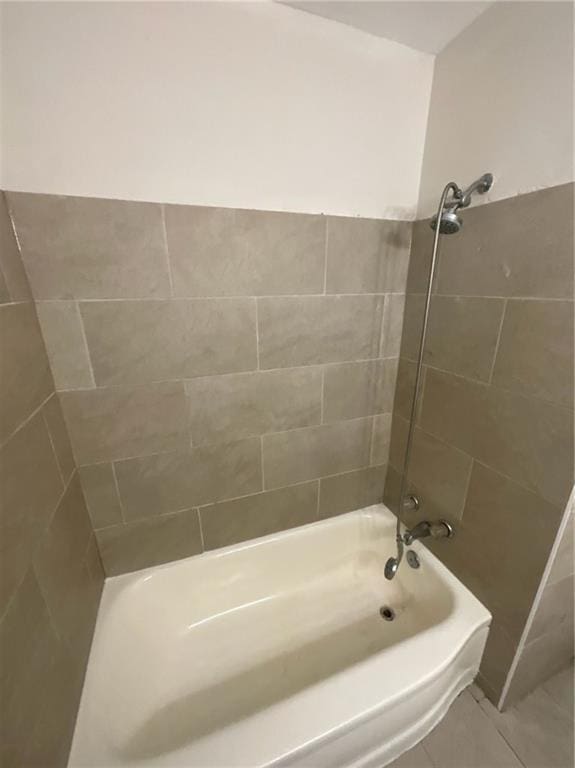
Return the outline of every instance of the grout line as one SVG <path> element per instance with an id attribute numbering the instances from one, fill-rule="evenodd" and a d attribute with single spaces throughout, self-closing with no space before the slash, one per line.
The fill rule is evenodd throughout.
<path id="1" fill-rule="evenodd" d="M 384 295 L 383 299 L 383 303 L 381 320 L 380 324 L 379 341 L 378 348 L 379 358 L 383 355 L 384 346 L 388 323 L 388 307 L 390 305 L 390 301 L 388 295 Z M 391 306 L 389 308 L 391 311 Z"/>
<path id="2" fill-rule="evenodd" d="M 255 310 L 255 324 L 256 346 L 256 361 L 257 371 L 261 370 L 260 365 L 260 349 L 259 326 L 259 311 L 258 302 L 257 298 L 254 298 Z"/>
<path id="3" fill-rule="evenodd" d="M 205 546 L 203 528 L 202 522 L 202 518 L 199 507 L 196 507 L 196 512 L 198 520 L 199 527 L 202 552 L 206 552 Z"/>
<path id="4" fill-rule="evenodd" d="M 327 296 L 327 283 L 328 261 L 329 232 L 328 218 L 326 215 L 325 220 L 325 234 L 324 257 L 324 271 L 323 290 L 323 294 Z"/>
<path id="5" fill-rule="evenodd" d="M 31 304 L 35 304 L 34 300 L 31 298 L 29 299 L 17 300 L 13 301 L 5 302 L 0 303 L 0 310 L 5 307 L 24 305 Z"/>
<path id="6" fill-rule="evenodd" d="M 324 425 L 324 405 L 325 373 L 325 367 L 322 366 L 321 373 L 321 382 L 320 405 L 320 425 Z"/>
<path id="7" fill-rule="evenodd" d="M 321 487 L 321 479 L 319 478 L 316 480 L 317 484 L 317 494 L 316 515 L 316 520 L 320 519 L 320 509 Z"/>
<path id="8" fill-rule="evenodd" d="M 463 499 L 460 514 L 458 519 L 463 522 L 464 512 L 469 492 L 475 459 L 474 457 L 470 456 L 471 459 L 469 471 L 465 486 L 465 491 L 463 495 Z M 470 454 L 464 454 L 469 455 Z"/>
<path id="9" fill-rule="evenodd" d="M 84 344 L 90 375 L 92 383 L 92 389 L 97 387 L 92 363 L 83 320 L 78 301 L 75 302 L 76 311 L 78 315 L 80 330 Z"/>
<path id="10" fill-rule="evenodd" d="M 264 461 L 264 444 L 263 433 L 260 437 L 260 463 L 262 482 L 262 491 L 266 490 L 265 489 L 265 484 Z"/>
<path id="11" fill-rule="evenodd" d="M 231 301 L 245 301 L 251 299 L 264 299 L 268 300 L 285 299 L 318 299 L 348 297 L 371 297 L 386 295 L 386 291 L 345 292 L 323 293 L 311 292 L 305 293 L 251 294 L 190 296 L 165 296 L 161 297 L 155 296 L 141 297 L 143 296 L 98 298 L 78 297 L 72 300 L 87 304 L 102 303 L 141 302 L 167 302 L 171 301 L 180 302 Z M 49 302 L 53 303 L 70 301 L 71 299 L 51 298 L 38 298 L 37 302 Z M 393 294 L 403 295 L 404 291 L 392 291 Z M 500 299 L 503 297 L 495 297 Z"/>
<path id="12" fill-rule="evenodd" d="M 116 471 L 115 461 L 111 461 L 112 472 L 115 486 L 122 519 L 122 523 L 125 525 L 127 523 L 126 518 L 124 506 L 121 496 Z"/>
<path id="13" fill-rule="evenodd" d="M 162 233 L 164 244 L 166 257 L 168 276 L 170 291 L 170 295 L 173 299 L 175 295 L 174 292 L 173 277 L 170 257 L 166 223 L 165 218 L 165 204 L 160 204 L 161 215 Z"/>
<path id="14" fill-rule="evenodd" d="M 478 299 L 514 301 L 541 301 L 568 302 L 570 303 L 574 301 L 573 297 L 557 297 L 517 296 L 493 295 L 437 293 L 433 292 L 433 298 L 443 298 L 466 299 Z M 416 291 L 407 293 L 410 297 L 425 296 L 425 292 Z"/>
<path id="15" fill-rule="evenodd" d="M 50 428 L 45 414 L 45 409 L 42 409 L 41 415 L 47 432 L 57 468 L 63 487 L 66 485 L 62 469 L 54 443 Z M 67 430 L 67 424 L 66 426 L 66 432 Z"/>
<path id="16" fill-rule="evenodd" d="M 56 392 L 54 389 L 16 428 L 12 431 L 0 445 L 0 449 L 4 448 L 14 436 L 30 422 L 43 408 L 48 402 L 52 396 L 56 396 Z"/>
<path id="17" fill-rule="evenodd" d="M 507 300 L 504 300 L 501 316 L 501 319 L 499 325 L 498 333 L 495 346 L 491 368 L 488 380 L 489 385 L 492 384 L 501 339 L 502 333 L 507 307 Z"/>

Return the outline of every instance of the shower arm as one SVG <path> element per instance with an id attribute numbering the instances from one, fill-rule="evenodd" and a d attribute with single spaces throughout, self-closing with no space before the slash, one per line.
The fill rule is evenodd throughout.
<path id="1" fill-rule="evenodd" d="M 431 294 L 435 273 L 440 235 L 440 226 L 435 229 L 431 262 L 418 355 L 414 391 L 412 400 L 408 434 L 405 452 L 402 477 L 400 486 L 399 503 L 397 512 L 396 531 L 397 556 L 395 560 L 395 566 L 392 573 L 388 578 L 392 578 L 402 560 L 404 551 L 404 539 L 401 533 L 401 519 L 407 487 L 407 477 L 410 461 L 415 423 L 415 418 L 421 384 L 421 376 L 431 298 Z M 451 190 L 458 201 L 464 197 L 460 188 L 453 182 L 449 182 L 445 187 L 441 196 L 436 219 L 439 221 L 446 205 L 447 196 Z"/>

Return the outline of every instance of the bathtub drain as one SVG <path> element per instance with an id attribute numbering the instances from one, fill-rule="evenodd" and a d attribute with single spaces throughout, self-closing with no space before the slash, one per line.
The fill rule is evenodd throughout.
<path id="1" fill-rule="evenodd" d="M 382 618 L 387 621 L 393 621 L 395 618 L 395 611 L 388 606 L 382 606 L 379 611 Z"/>

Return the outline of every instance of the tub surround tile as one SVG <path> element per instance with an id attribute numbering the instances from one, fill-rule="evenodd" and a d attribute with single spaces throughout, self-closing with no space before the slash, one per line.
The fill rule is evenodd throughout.
<path id="1" fill-rule="evenodd" d="M 546 584 L 532 624 L 527 637 L 527 644 L 564 623 L 572 627 L 574 623 L 574 600 L 575 586 L 573 574 L 552 584 Z"/>
<path id="2" fill-rule="evenodd" d="M 92 535 L 92 528 L 77 474 L 68 487 L 56 510 L 44 537 L 40 548 L 34 559 L 34 569 L 39 585 L 58 635 L 72 647 L 80 640 L 78 633 L 83 628 L 87 630 L 91 640 L 90 628 L 84 621 L 86 610 L 90 611 L 90 605 L 84 605 L 86 579 L 81 569 L 86 569 L 85 558 Z"/>
<path id="3" fill-rule="evenodd" d="M 55 392 L 44 405 L 42 411 L 47 427 L 62 479 L 64 485 L 67 485 L 75 469 L 75 462 L 68 432 L 58 395 Z"/>
<path id="4" fill-rule="evenodd" d="M 72 301 L 43 301 L 36 304 L 42 332 L 57 390 L 88 388 L 95 386 L 91 369 L 91 365 L 81 319 L 77 303 Z"/>
<path id="5" fill-rule="evenodd" d="M 397 373 L 397 360 L 377 360 L 326 366 L 324 374 L 323 411 L 323 423 L 332 423 L 391 411 Z"/>
<path id="6" fill-rule="evenodd" d="M 325 239 L 325 217 L 288 213 L 167 205 L 165 209 L 166 226 L 175 295 L 183 297 L 295 294 L 323 293 L 324 281 Z"/>
<path id="7" fill-rule="evenodd" d="M 255 493 L 262 490 L 261 453 L 261 442 L 258 437 L 233 442 L 200 446 L 183 451 L 167 453 L 116 462 L 115 467 L 121 501 L 126 521 L 172 512 L 222 500 Z"/>
<path id="8" fill-rule="evenodd" d="M 200 508 L 200 514 L 204 545 L 206 550 L 227 546 L 238 542 L 271 534 L 315 521 L 317 517 L 318 481 L 312 482 L 257 494 Z"/>
<path id="9" fill-rule="evenodd" d="M 32 299 L 29 283 L 21 259 L 17 242 L 15 238 L 4 192 L 0 192 L 0 272 L 2 285 L 1 302 L 27 301 Z"/>
<path id="10" fill-rule="evenodd" d="M 382 502 L 386 472 L 386 465 L 379 465 L 321 479 L 320 486 L 319 518 L 323 519 Z"/>
<path id="11" fill-rule="evenodd" d="M 25 419 L 47 399 L 53 390 L 53 381 L 34 306 L 31 302 L 18 304 L 0 305 L 0 368 L 2 372 L 2 396 L 0 400 L 0 445 L 4 442 Z"/>
<path id="12" fill-rule="evenodd" d="M 183 382 L 166 382 L 144 386 L 125 386 L 63 392 L 60 396 L 76 459 L 79 466 L 155 453 L 171 451 L 187 447 L 190 439 L 189 420 Z"/>
<path id="13" fill-rule="evenodd" d="M 253 370 L 257 367 L 256 336 L 254 299 L 241 298 L 220 300 L 202 299 L 162 301 L 99 302 L 81 303 L 80 307 L 97 385 L 138 384 L 155 381 L 191 378 L 197 376 Z"/>
<path id="14" fill-rule="evenodd" d="M 10 192 L 7 196 L 15 223 L 24 261 L 36 299 L 77 299 L 166 297 L 170 295 L 169 275 L 161 208 L 159 204 Z"/>
<path id="15" fill-rule="evenodd" d="M 573 485 L 573 459 L 572 412 L 568 410 L 540 400 L 525 397 L 430 369 L 426 373 L 421 422 L 422 428 L 499 471 L 556 504 L 564 503 Z"/>
<path id="16" fill-rule="evenodd" d="M 112 463 L 103 463 L 79 468 L 79 473 L 87 507 L 94 530 L 118 524 L 123 522 L 122 512 L 119 499 L 114 469 Z"/>
<path id="17" fill-rule="evenodd" d="M 522 630 L 541 578 L 548 554 L 552 545 L 561 516 L 561 510 L 510 480 L 475 462 L 473 466 L 463 517 L 463 532 L 460 549 L 466 549 L 467 567 L 479 577 L 487 569 L 491 578 L 485 585 L 486 595 L 504 609 L 506 628 L 518 639 Z M 465 531 L 472 535 L 466 547 Z M 474 543 L 481 541 L 481 547 L 478 552 Z"/>
<path id="18" fill-rule="evenodd" d="M 20 429 L 0 451 L 0 512 L 2 576 L 0 580 L 0 614 L 1 616 L 14 590 L 27 572 L 34 552 L 48 524 L 64 488 L 46 425 L 42 415 L 38 413 Z"/>
<path id="19" fill-rule="evenodd" d="M 373 421 L 373 430 L 371 452 L 371 464 L 374 465 L 388 464 L 391 437 L 392 417 L 392 413 L 376 415 Z"/>
<path id="20" fill-rule="evenodd" d="M 414 432 L 409 473 L 408 491 L 419 495 L 424 501 L 427 515 L 433 517 L 444 517 L 454 522 L 459 521 L 462 515 L 472 466 L 472 457 L 426 433 L 417 427 Z M 409 422 L 396 414 L 393 421 L 393 450 L 390 454 L 389 461 L 400 474 L 403 469 Z"/>
<path id="21" fill-rule="evenodd" d="M 430 226 L 430 218 L 413 222 L 410 258 L 405 290 L 407 294 L 426 294 L 430 272 L 434 233 Z M 433 288 L 436 289 L 437 279 L 437 269 Z M 446 243 L 447 238 L 443 238 L 442 245 Z"/>
<path id="22" fill-rule="evenodd" d="M 372 422 L 371 418 L 351 420 L 334 424 L 300 429 L 263 436 L 263 469 L 266 489 L 272 489 L 330 475 L 337 474 L 369 465 Z"/>
<path id="23" fill-rule="evenodd" d="M 258 299 L 258 326 L 260 367 L 265 369 L 369 359 L 376 358 L 379 354 L 381 322 L 384 300 L 382 296 L 367 295 L 359 296 L 281 297 L 274 299 Z"/>
<path id="24" fill-rule="evenodd" d="M 493 384 L 526 395 L 542 398 L 570 408 L 574 407 L 573 359 L 574 355 L 573 320 L 573 302 L 567 301 L 508 301 L 493 376 Z"/>
<path id="25" fill-rule="evenodd" d="M 409 253 L 412 222 L 339 217 L 328 217 L 327 271 L 326 280 L 327 293 L 368 293 L 403 292 L 409 263 Z"/>
<path id="26" fill-rule="evenodd" d="M 564 531 L 557 549 L 547 581 L 546 586 L 549 586 L 575 573 L 575 555 L 574 551 L 575 541 L 575 515 L 571 513 L 568 523 Z"/>
<path id="27" fill-rule="evenodd" d="M 322 381 L 322 371 L 320 367 L 301 368 L 197 378 L 184 383 L 191 416 L 192 441 L 194 445 L 209 442 L 221 442 L 317 424 L 321 421 Z"/>
<path id="28" fill-rule="evenodd" d="M 464 238 L 444 238 L 442 242 L 438 286 L 438 293 L 462 295 L 568 298 L 573 298 L 573 195 L 574 185 L 570 183 L 472 208 L 464 212 Z"/>
<path id="29" fill-rule="evenodd" d="M 433 296 L 430 307 L 428 331 L 424 361 L 427 365 L 470 378 L 488 382 L 491 377 L 505 303 L 503 299 Z M 424 295 L 408 296 L 406 303 L 406 315 L 401 355 L 416 361 L 419 350 L 425 300 Z"/>
<path id="30" fill-rule="evenodd" d="M 403 294 L 386 294 L 382 320 L 382 328 L 380 352 L 381 358 L 397 358 L 400 354 L 403 329 L 406 296 Z"/>
<path id="31" fill-rule="evenodd" d="M 575 675 L 574 664 L 573 661 L 563 670 L 552 677 L 540 686 L 562 710 L 570 716 L 572 724 L 574 721 L 573 715 L 575 702 L 574 695 L 574 685 Z"/>
<path id="32" fill-rule="evenodd" d="M 192 556 L 202 551 L 200 528 L 196 509 L 179 512 L 113 526 L 97 531 L 98 543 L 106 574 L 110 576 L 133 571 Z"/>

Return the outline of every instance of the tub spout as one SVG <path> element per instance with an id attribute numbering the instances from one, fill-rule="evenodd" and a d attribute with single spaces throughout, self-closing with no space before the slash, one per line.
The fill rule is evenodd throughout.
<path id="1" fill-rule="evenodd" d="M 413 541 L 431 536 L 434 538 L 447 538 L 453 536 L 454 532 L 453 528 L 446 520 L 440 520 L 435 522 L 423 521 L 419 522 L 416 526 L 405 533 L 403 538 L 404 542 L 407 546 L 411 545 Z"/>

